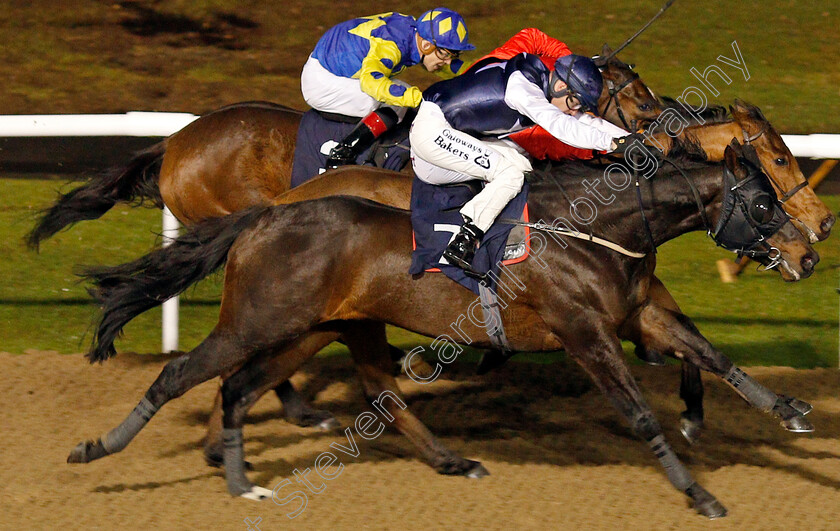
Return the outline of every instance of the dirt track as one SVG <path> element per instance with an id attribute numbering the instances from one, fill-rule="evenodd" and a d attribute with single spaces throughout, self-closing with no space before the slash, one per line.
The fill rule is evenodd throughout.
<path id="1" fill-rule="evenodd" d="M 166 406 L 123 453 L 86 465 L 67 465 L 64 459 L 78 441 L 96 436 L 122 421 L 157 375 L 165 359 L 123 354 L 102 366 L 89 366 L 82 357 L 33 352 L 20 357 L 0 352 L 0 424 L 3 428 L 0 462 L 0 527 L 7 529 L 248 529 L 247 517 L 262 531 L 291 527 L 306 529 L 436 529 L 453 528 L 559 529 L 839 529 L 840 482 L 840 371 L 751 368 L 750 374 L 777 391 L 812 401 L 816 433 L 800 436 L 785 432 L 774 419 L 752 410 L 724 385 L 707 377 L 707 428 L 700 445 L 690 448 L 675 428 L 682 405 L 677 396 L 679 373 L 676 368 L 633 368 L 672 445 L 704 486 L 725 503 L 731 515 L 712 524 L 694 513 L 685 497 L 673 490 L 644 444 L 637 440 L 602 396 L 576 367 L 564 364 L 549 366 L 513 363 L 490 377 L 473 377 L 470 365 L 449 368 L 439 383 L 424 387 L 401 380 L 412 410 L 451 447 L 467 457 L 481 460 L 492 475 L 481 480 L 439 476 L 421 462 L 407 440 L 389 431 L 369 443 L 356 436 L 360 457 L 343 457 L 344 470 L 319 494 L 310 494 L 306 510 L 292 521 L 284 515 L 295 506 L 230 498 L 219 470 L 205 467 L 198 444 L 217 383 L 209 382 Z M 290 426 L 280 418 L 277 399 L 269 395 L 254 408 L 245 431 L 247 457 L 255 466 L 250 478 L 267 489 L 292 476 L 295 469 L 314 468 L 315 457 L 345 437 Z M 368 407 L 348 360 L 333 358 L 312 360 L 297 380 L 321 407 L 333 410 L 346 427 Z"/>

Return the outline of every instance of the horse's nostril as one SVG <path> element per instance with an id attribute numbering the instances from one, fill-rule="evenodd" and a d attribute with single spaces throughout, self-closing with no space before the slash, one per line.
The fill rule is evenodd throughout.
<path id="1" fill-rule="evenodd" d="M 812 272 L 818 260 L 818 259 L 811 255 L 805 255 L 801 260 L 801 266 L 804 272 Z"/>
<path id="2" fill-rule="evenodd" d="M 835 215 L 830 214 L 821 222 L 820 228 L 824 233 L 828 233 L 833 226 L 836 220 Z"/>

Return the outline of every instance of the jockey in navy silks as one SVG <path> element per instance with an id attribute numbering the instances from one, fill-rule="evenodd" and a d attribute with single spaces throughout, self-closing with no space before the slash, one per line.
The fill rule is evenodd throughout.
<path id="1" fill-rule="evenodd" d="M 415 175 L 428 184 L 442 185 L 479 179 L 487 182 L 485 188 L 459 210 L 465 222 L 442 256 L 450 263 L 469 270 L 476 250 L 482 237 L 506 205 L 522 189 L 525 173 L 533 169 L 523 150 L 504 136 L 538 123 L 557 139 L 573 147 L 608 152 L 623 153 L 636 137 L 594 115 L 603 84 L 601 73 L 590 58 L 577 55 L 566 55 L 558 59 L 551 70 L 537 56 L 523 53 L 504 61 L 493 62 L 473 69 L 453 79 L 436 83 L 423 92 L 423 99 L 410 131 L 411 157 Z"/>
<path id="2" fill-rule="evenodd" d="M 460 52 L 475 49 L 468 41 L 468 32 L 463 18 L 452 10 L 441 7 L 426 12 L 418 19 L 397 13 L 388 13 L 358 18 L 336 25 L 324 34 L 304 66 L 301 78 L 302 96 L 312 108 L 322 112 L 362 118 L 358 126 L 331 151 L 327 167 L 350 164 L 382 134 L 404 117 L 407 109 L 417 107 L 423 101 L 420 88 L 390 79 L 409 67 L 418 64 L 446 79 L 454 77 L 464 64 L 459 58 Z"/>

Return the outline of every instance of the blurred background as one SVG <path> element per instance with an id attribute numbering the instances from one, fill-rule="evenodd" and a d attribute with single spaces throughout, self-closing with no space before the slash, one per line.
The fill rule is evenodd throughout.
<path id="1" fill-rule="evenodd" d="M 299 87 L 299 71 L 321 34 L 332 25 L 352 17 L 393 10 L 417 16 L 434 5 L 411 0 L 398 3 L 307 0 L 279 2 L 211 0 L 64 1 L 59 8 L 53 1 L 6 1 L 0 27 L 0 76 L 0 114 L 119 113 L 135 110 L 185 112 L 199 115 L 236 101 L 265 100 L 305 109 Z M 0 137 L 0 215 L 4 260 L 0 290 L 0 351 L 55 350 L 68 353 L 86 350 L 85 333 L 97 311 L 72 273 L 75 264 L 116 264 L 148 252 L 160 231 L 159 210 L 117 208 L 99 221 L 83 223 L 44 243 L 40 255 L 25 250 L 21 242 L 37 211 L 51 204 L 58 190 L 67 190 L 66 180 L 128 159 L 132 151 L 158 139 L 130 138 L 42 139 L 36 141 Z M 777 130 L 785 134 L 840 133 L 840 72 L 837 68 L 838 6 L 816 0 L 745 2 L 679 0 L 653 25 L 620 54 L 657 94 L 675 96 L 696 82 L 689 69 L 703 70 L 721 55 L 733 58 L 732 41 L 736 41 L 749 71 L 749 81 L 734 68 L 724 67 L 733 82 L 718 84 L 717 103 L 728 104 L 737 97 L 759 106 Z M 734 285 L 720 283 L 714 261 L 733 257 L 717 248 L 702 234 L 691 234 L 663 247 L 657 271 L 688 313 L 708 337 L 739 362 L 804 367 L 837 366 L 838 250 L 833 238 L 816 246 L 823 259 L 812 279 L 785 286 L 775 273 L 757 273 L 750 267 Z M 606 42 L 615 48 L 659 11 L 661 2 L 624 0 L 495 2 L 451 1 L 445 5 L 464 14 L 476 51 L 464 56 L 469 63 L 525 27 L 536 27 L 565 42 L 577 53 L 595 55 Z M 217 275 L 187 294 L 182 305 L 181 347 L 188 350 L 206 335 L 216 320 L 220 279 Z M 129 325 L 118 349 L 159 352 L 159 312 L 150 312 Z M 836 168 L 817 190 L 833 211 L 839 210 Z M 424 88 L 438 79 L 418 66 L 403 73 L 403 78 Z M 393 330 L 404 346 L 424 340 Z M 807 176 L 820 162 L 800 160 Z"/>

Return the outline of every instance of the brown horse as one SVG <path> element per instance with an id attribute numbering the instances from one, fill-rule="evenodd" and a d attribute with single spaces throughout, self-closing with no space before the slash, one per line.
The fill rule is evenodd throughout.
<path id="1" fill-rule="evenodd" d="M 127 165 L 93 177 L 85 184 L 60 196 L 57 202 L 47 210 L 28 237 L 29 246 L 36 248 L 43 239 L 76 222 L 100 217 L 118 202 L 137 203 L 148 201 L 162 208 L 164 203 L 183 224 L 188 225 L 213 217 L 223 216 L 251 206 L 268 205 L 290 188 L 292 164 L 298 128 L 302 112 L 282 106 L 263 102 L 245 102 L 221 108 L 201 117 L 171 136 L 135 156 Z M 604 118 L 621 127 L 623 121 L 643 122 L 655 119 L 662 110 L 659 101 L 631 68 L 616 58 L 611 58 L 601 70 L 605 83 L 598 107 L 607 111 Z"/>
<path id="2" fill-rule="evenodd" d="M 223 385 L 225 475 L 230 493 L 260 500 L 272 492 L 253 485 L 244 473 L 241 429 L 244 415 L 255 399 L 279 380 L 285 380 L 320 347 L 320 336 L 342 334 L 350 347 L 368 399 L 377 412 L 404 434 L 439 473 L 478 476 L 488 473 L 479 463 L 462 458 L 444 446 L 408 410 L 391 373 L 383 321 L 436 338 L 446 346 L 449 362 L 459 349 L 449 342 L 452 322 L 458 324 L 460 342 L 490 347 L 481 324 L 465 318 L 476 296 L 439 274 L 414 279 L 406 274 L 411 258 L 411 226 L 408 212 L 345 196 L 246 211 L 201 224 L 172 245 L 143 258 L 144 269 L 98 289 L 104 311 L 90 361 L 102 361 L 115 353 L 113 341 L 124 323 L 174 291 L 179 292 L 227 260 L 220 320 L 210 336 L 192 351 L 169 362 L 127 420 L 98 440 L 80 443 L 67 458 L 72 463 L 88 462 L 122 450 L 164 404 L 204 381 L 235 370 Z M 724 516 L 727 510 L 693 478 L 666 441 L 660 427 L 627 368 L 620 339 L 634 340 L 683 359 L 725 380 L 748 403 L 781 419 L 784 427 L 794 432 L 814 429 L 804 417 L 810 405 L 771 392 L 734 365 L 702 336 L 687 316 L 660 306 L 648 296 L 656 260 L 651 248 L 692 230 L 707 230 L 722 222 L 714 237 L 719 244 L 745 248 L 761 243 L 777 248 L 799 276 L 808 277 L 819 258 L 772 198 L 773 190 L 750 149 L 734 142 L 725 154 L 725 164 L 699 163 L 679 171 L 661 170 L 641 187 L 652 215 L 647 222 L 632 188 L 618 194 L 615 201 L 601 209 L 589 229 L 628 249 L 649 252 L 644 258 L 634 258 L 582 240 L 549 240 L 545 232 L 532 232 L 532 258 L 508 272 L 520 287 L 510 287 L 504 317 L 511 325 L 506 332 L 514 350 L 531 351 L 564 349 L 579 363 L 656 455 L 673 485 L 692 499 L 698 512 L 711 518 Z M 571 163 L 532 184 L 528 207 L 536 219 L 551 220 L 570 207 L 569 198 L 585 195 L 582 181 L 602 175 L 603 168 Z M 360 429 L 372 438 L 378 435 L 379 418 L 374 414 Z M 371 170 L 353 169 L 357 176 Z"/>
<path id="3" fill-rule="evenodd" d="M 335 195 L 345 194 L 362 197 L 399 208 L 409 209 L 411 177 L 404 175 L 372 170 L 359 173 L 352 169 L 341 169 L 318 177 L 276 198 L 273 204 L 282 204 Z M 730 110 L 737 120 L 687 128 L 676 140 L 663 131 L 654 135 L 657 142 L 665 145 L 668 152 L 674 147 L 695 152 L 702 157 L 711 160 L 722 160 L 724 143 L 735 136 L 742 137 L 744 131 L 765 131 L 761 141 L 771 145 L 780 140 L 779 136 L 755 107 L 737 101 Z M 682 364 L 683 373 L 681 395 L 687 405 L 679 423 L 682 432 L 691 443 L 698 441 L 703 424 L 703 388 L 699 370 L 690 364 Z M 285 415 L 292 421 L 302 425 L 319 425 L 326 428 L 336 425 L 333 417 L 327 412 L 313 409 L 300 399 L 288 382 L 278 382 L 276 393 L 283 403 Z M 795 166 L 796 160 L 786 151 L 774 151 L 753 142 L 763 166 L 775 171 L 774 184 L 781 196 L 800 184 L 790 166 L 778 166 L 774 161 L 786 152 Z M 214 412 L 205 441 L 205 455 L 209 463 L 218 464 L 221 459 L 221 396 L 217 396 Z M 784 204 L 787 209 L 795 206 L 806 213 L 808 219 L 819 218 L 827 209 L 816 197 L 810 188 L 803 188 Z M 679 307 L 662 283 L 654 276 L 650 289 L 651 297 L 660 305 L 678 312 Z M 657 363 L 661 358 L 655 350 L 638 345 L 637 354 L 647 361 Z M 782 268 L 782 276 L 788 280 L 798 280 L 795 272 Z M 328 340 L 323 336 L 326 345 L 336 338 Z M 817 201 L 815 206 L 806 202 L 813 200 Z"/>

